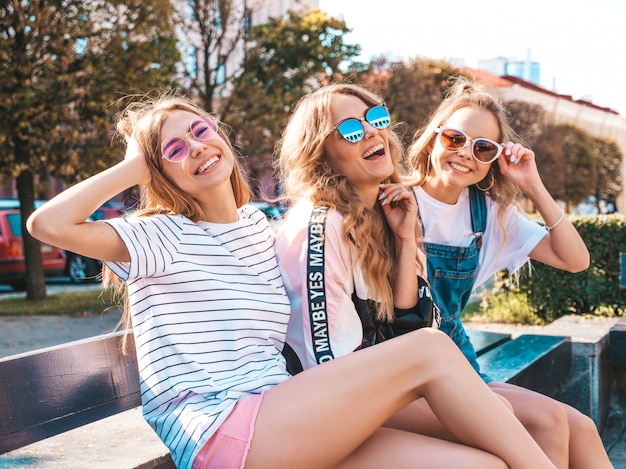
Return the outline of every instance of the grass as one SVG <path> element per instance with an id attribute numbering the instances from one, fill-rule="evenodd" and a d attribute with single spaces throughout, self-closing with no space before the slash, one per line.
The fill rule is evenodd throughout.
<path id="1" fill-rule="evenodd" d="M 98 314 L 107 309 L 118 305 L 119 303 L 113 299 L 111 293 L 101 290 L 85 290 L 87 291 L 64 292 L 61 293 L 49 294 L 44 300 L 26 301 L 24 297 L 14 297 L 0 300 L 0 317 L 6 315 L 69 315 L 76 316 Z"/>
<path id="2" fill-rule="evenodd" d="M 532 325 L 545 325 L 544 321 L 535 314 L 525 295 L 514 292 L 503 292 L 495 294 L 484 294 L 481 301 L 468 304 L 462 314 L 462 321 L 478 323 L 502 323 Z"/>

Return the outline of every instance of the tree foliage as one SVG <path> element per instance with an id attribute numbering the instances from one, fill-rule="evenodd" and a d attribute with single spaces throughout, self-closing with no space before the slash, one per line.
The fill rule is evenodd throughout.
<path id="1" fill-rule="evenodd" d="M 243 72 L 234 80 L 232 93 L 222 110 L 222 120 L 238 130 L 237 143 L 243 154 L 248 155 L 246 163 L 253 179 L 270 168 L 273 148 L 286 124 L 291 108 L 306 92 L 322 83 L 341 78 L 340 66 L 359 54 L 358 46 L 344 44 L 343 35 L 349 31 L 343 21 L 332 18 L 319 10 L 312 10 L 302 15 L 291 10 L 284 18 L 272 18 L 267 23 L 253 27 L 249 37 L 250 45 L 243 63 Z"/>
<path id="2" fill-rule="evenodd" d="M 577 127 L 567 124 L 549 125 L 540 138 L 538 144 L 542 149 L 542 154 L 537 156 L 537 162 L 540 173 L 548 189 L 553 196 L 573 205 L 579 204 L 594 192 L 597 182 L 597 167 L 594 155 L 593 139 L 582 130 Z"/>
<path id="3" fill-rule="evenodd" d="M 163 59 L 178 61 L 175 45 L 168 39 L 173 33 L 168 28 L 169 4 L 167 0 L 140 1 L 102 0 L 51 0 L 44 2 L 16 1 L 0 4 L 0 140 L 0 174 L 16 180 L 23 221 L 32 213 L 35 195 L 48 193 L 45 187 L 35 187 L 36 180 L 45 181 L 49 175 L 70 181 L 109 165 L 112 155 L 105 150 L 110 146 L 111 123 L 107 107 L 114 98 L 131 89 L 145 89 L 148 85 L 154 86 L 171 74 L 167 65 L 155 67 Z M 27 269 L 27 297 L 33 299 L 45 296 L 45 286 L 38 243 L 24 230 L 24 246 Z"/>
<path id="4" fill-rule="evenodd" d="M 183 87 L 191 96 L 195 97 L 206 111 L 218 114 L 220 102 L 218 98 L 228 96 L 230 84 L 235 77 L 241 73 L 241 64 L 245 51 L 245 40 L 249 27 L 249 18 L 252 13 L 246 2 L 235 0 L 195 0 L 187 2 L 179 2 L 179 8 L 175 15 L 178 34 L 181 38 L 181 44 L 185 51 L 185 60 L 182 65 Z"/>
<path id="5" fill-rule="evenodd" d="M 506 110 L 510 124 L 513 129 L 522 139 L 525 143 L 537 153 L 542 153 L 539 143 L 543 132 L 551 122 L 551 121 L 543 107 L 539 105 L 522 101 L 509 101 L 505 103 Z"/>
<path id="6" fill-rule="evenodd" d="M 441 102 L 450 86 L 450 78 L 459 75 L 458 71 L 445 61 L 419 58 L 414 58 L 407 62 L 399 61 L 391 63 L 386 73 L 387 79 L 384 87 L 379 91 L 384 97 L 397 122 L 402 122 L 407 126 L 403 136 L 404 143 L 408 145 L 411 141 L 414 133 L 427 123 L 427 119 Z"/>
<path id="7" fill-rule="evenodd" d="M 617 194 L 621 193 L 623 189 L 624 177 L 622 170 L 623 155 L 615 141 L 609 138 L 592 138 L 594 152 L 593 155 L 596 163 L 597 173 L 597 181 L 594 192 L 597 203 L 601 200 L 614 200 Z"/>

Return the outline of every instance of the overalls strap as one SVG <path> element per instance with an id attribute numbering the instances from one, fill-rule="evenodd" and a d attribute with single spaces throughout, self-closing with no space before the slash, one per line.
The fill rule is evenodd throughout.
<path id="1" fill-rule="evenodd" d="M 486 228 L 486 222 L 487 208 L 485 194 L 473 185 L 469 187 L 469 197 L 471 217 L 472 229 L 476 238 L 477 248 L 480 249 L 482 245 L 482 236 Z"/>

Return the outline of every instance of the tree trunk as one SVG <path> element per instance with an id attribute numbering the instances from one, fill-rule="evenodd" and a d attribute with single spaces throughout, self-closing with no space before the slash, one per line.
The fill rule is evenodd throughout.
<path id="1" fill-rule="evenodd" d="M 24 249 L 26 272 L 25 278 L 26 288 L 26 300 L 40 300 L 46 298 L 46 287 L 41 248 L 41 243 L 30 235 L 25 226 L 27 220 L 34 210 L 35 192 L 35 179 L 32 170 L 23 170 L 17 178 L 17 190 L 20 203 L 20 209 L 22 221 L 22 234 Z"/>

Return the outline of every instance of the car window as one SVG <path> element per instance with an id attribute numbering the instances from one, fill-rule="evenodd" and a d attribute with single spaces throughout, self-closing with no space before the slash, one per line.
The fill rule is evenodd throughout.
<path id="1" fill-rule="evenodd" d="M 91 214 L 90 219 L 91 219 L 95 221 L 102 220 L 104 217 L 104 212 L 101 210 L 96 210 Z"/>
<path id="2" fill-rule="evenodd" d="M 22 237 L 21 215 L 17 213 L 13 214 L 8 214 L 7 217 L 8 221 L 11 231 L 12 235 L 16 237 Z"/>

